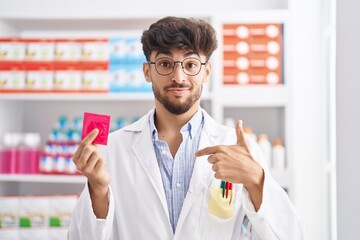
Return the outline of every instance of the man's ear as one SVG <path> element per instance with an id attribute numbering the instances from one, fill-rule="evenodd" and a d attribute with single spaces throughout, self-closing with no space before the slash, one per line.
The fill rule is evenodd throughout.
<path id="1" fill-rule="evenodd" d="M 146 62 L 144 62 L 143 65 L 143 73 L 146 80 L 146 81 L 150 83 L 151 81 L 150 71 L 150 67 L 148 63 Z"/>
<path id="2" fill-rule="evenodd" d="M 211 71 L 211 62 L 207 62 L 207 64 L 205 66 L 205 74 L 203 83 L 204 82 L 208 82 L 210 77 Z"/>

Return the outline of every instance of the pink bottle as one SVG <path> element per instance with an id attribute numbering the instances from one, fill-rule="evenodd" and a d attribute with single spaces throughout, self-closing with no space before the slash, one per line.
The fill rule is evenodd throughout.
<path id="1" fill-rule="evenodd" d="M 21 174 L 34 174 L 38 173 L 39 168 L 40 148 L 39 149 L 40 143 L 40 135 L 37 133 L 27 133 L 23 135 L 22 143 L 19 146 L 17 151 L 16 168 L 16 173 Z"/>
<path id="2" fill-rule="evenodd" d="M 7 174 L 12 174 L 16 173 L 16 167 L 17 149 L 22 137 L 20 133 L 5 133 L 3 137 L 3 148 L 0 152 L 0 173 Z"/>

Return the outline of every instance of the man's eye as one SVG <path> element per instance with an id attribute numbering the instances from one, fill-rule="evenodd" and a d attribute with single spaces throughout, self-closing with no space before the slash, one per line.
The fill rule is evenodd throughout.
<path id="1" fill-rule="evenodd" d="M 197 64 L 194 62 L 189 62 L 186 64 L 186 68 L 196 68 Z"/>
<path id="2" fill-rule="evenodd" d="M 170 62 L 166 61 L 163 61 L 159 63 L 159 67 L 160 66 L 163 68 L 169 68 L 171 66 Z"/>

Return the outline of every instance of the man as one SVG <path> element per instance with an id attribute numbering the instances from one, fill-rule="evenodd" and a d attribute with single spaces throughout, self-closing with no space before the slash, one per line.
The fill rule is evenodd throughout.
<path id="1" fill-rule="evenodd" d="M 142 65 L 146 81 L 151 82 L 155 98 L 155 108 L 138 121 L 109 135 L 108 146 L 100 151 L 92 142 L 99 132 L 95 128 L 81 143 L 73 159 L 77 167 L 89 180 L 74 211 L 69 231 L 69 239 L 74 240 L 84 239 L 89 240 L 129 239 L 134 240 L 147 239 L 162 240 L 177 239 L 181 240 L 204 239 L 277 239 L 294 240 L 303 238 L 302 228 L 295 210 L 284 191 L 272 178 L 269 173 L 262 165 L 263 158 L 257 145 L 245 135 L 240 121 L 234 130 L 215 122 L 200 106 L 200 98 L 204 82 L 208 81 L 211 71 L 210 56 L 217 46 L 215 30 L 209 24 L 202 20 L 166 17 L 151 25 L 148 31 L 144 31 L 141 39 L 147 62 Z"/>

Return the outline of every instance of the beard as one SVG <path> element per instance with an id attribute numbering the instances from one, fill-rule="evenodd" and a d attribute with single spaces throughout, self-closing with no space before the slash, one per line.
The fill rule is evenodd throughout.
<path id="1" fill-rule="evenodd" d="M 153 82 L 152 87 L 155 98 L 171 113 L 173 114 L 180 115 L 187 112 L 195 103 L 200 97 L 202 92 L 203 87 L 201 84 L 201 87 L 197 89 L 196 90 L 195 92 L 186 98 L 185 102 L 181 103 L 175 103 L 170 100 L 166 95 L 161 93 L 161 91 L 157 88 L 156 87 L 154 83 Z M 165 92 L 169 88 L 174 88 L 188 87 L 188 85 L 174 83 L 170 85 L 163 88 Z M 188 89 L 191 91 L 195 88 L 192 87 Z"/>

